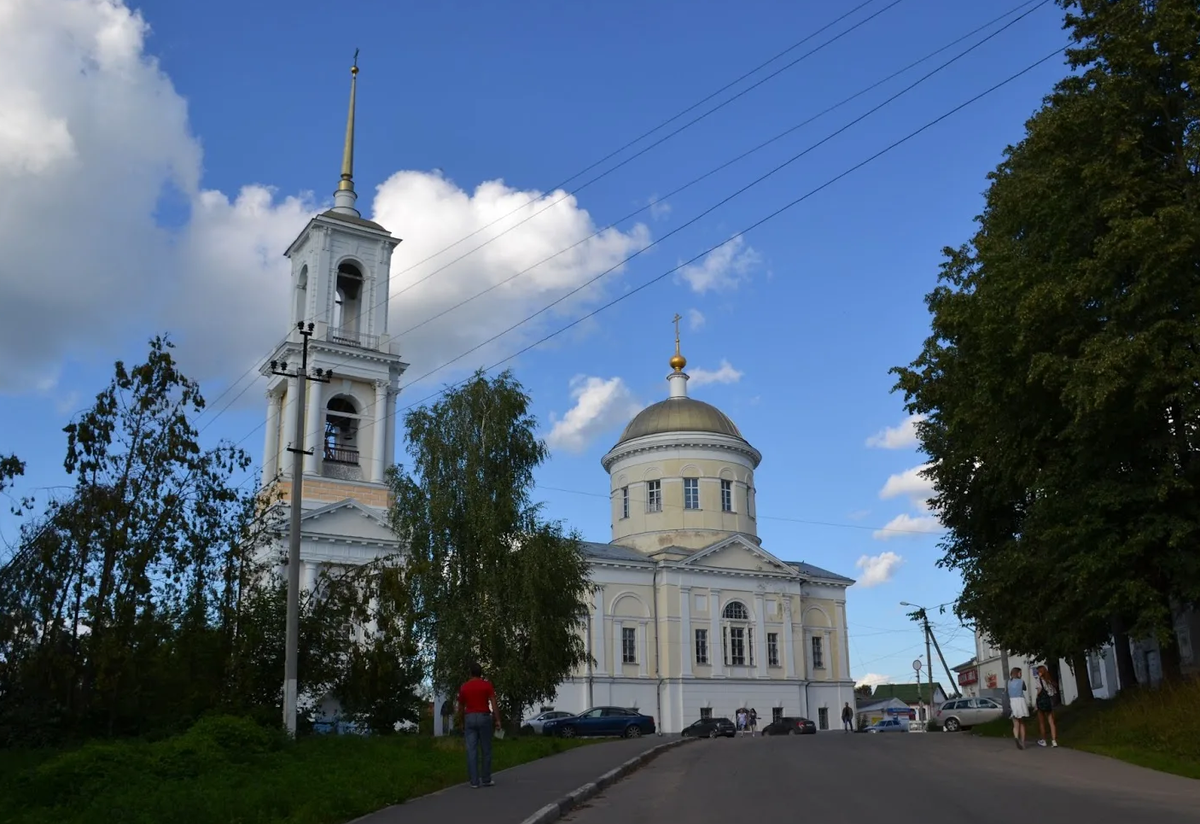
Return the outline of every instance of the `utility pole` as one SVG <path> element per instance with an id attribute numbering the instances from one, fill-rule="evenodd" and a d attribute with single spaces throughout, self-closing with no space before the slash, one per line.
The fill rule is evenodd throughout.
<path id="1" fill-rule="evenodd" d="M 934 703 L 934 693 L 932 673 L 933 669 L 932 662 L 931 637 L 932 635 L 925 607 L 907 602 L 901 602 L 901 606 L 914 608 L 914 612 L 910 613 L 910 617 L 922 623 L 925 639 L 929 694 L 929 700 L 926 706 L 926 724 L 931 720 Z M 918 672 L 918 689 L 920 685 Z"/>
<path id="2" fill-rule="evenodd" d="M 270 363 L 273 374 L 295 379 L 297 391 L 295 399 L 296 445 L 289 445 L 286 450 L 293 454 L 288 563 L 288 573 L 283 721 L 288 735 L 294 737 L 297 729 L 299 617 L 301 503 L 303 486 L 303 456 L 312 453 L 305 450 L 305 430 L 306 390 L 308 381 L 330 382 L 332 371 L 316 369 L 314 375 L 308 375 L 308 350 L 309 340 L 313 333 L 314 323 L 300 321 L 296 329 L 302 337 L 301 366 L 295 373 L 287 372 L 287 361 Z"/>

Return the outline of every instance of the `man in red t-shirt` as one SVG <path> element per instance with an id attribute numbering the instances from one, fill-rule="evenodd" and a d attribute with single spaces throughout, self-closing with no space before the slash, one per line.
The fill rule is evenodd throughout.
<path id="1" fill-rule="evenodd" d="M 469 779 L 472 788 L 495 786 L 491 777 L 492 743 L 493 730 L 499 730 L 501 723 L 496 696 L 492 683 L 483 679 L 481 666 L 476 662 L 470 666 L 471 678 L 461 686 L 458 697 L 459 710 L 463 715 Z"/>

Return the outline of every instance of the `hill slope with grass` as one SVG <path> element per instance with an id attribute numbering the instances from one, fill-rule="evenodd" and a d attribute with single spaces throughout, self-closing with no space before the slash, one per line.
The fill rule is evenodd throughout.
<path id="1" fill-rule="evenodd" d="M 0 798 L 5 799 L 0 819 L 15 824 L 161 824 L 223 824 L 234 821 L 261 824 L 339 824 L 370 812 L 464 781 L 465 759 L 461 738 L 320 736 L 290 741 L 280 734 L 239 718 L 213 717 L 201 721 L 184 734 L 156 742 L 124 741 L 88 744 L 64 753 L 0 751 Z M 492 761 L 497 771 L 579 746 L 578 742 L 538 736 L 496 740 Z"/>
<path id="2" fill-rule="evenodd" d="M 1155 689 L 1139 689 L 1124 691 L 1112 700 L 1099 700 L 1058 708 L 1055 713 L 1060 747 L 1069 747 L 1111 757 L 1144 767 L 1200 780 L 1200 678 L 1193 677 L 1182 682 L 1167 684 Z M 1011 737 L 1011 719 L 1001 719 L 975 728 L 974 733 L 991 737 Z M 1035 742 L 1039 736 L 1036 716 L 1027 720 L 1027 739 Z"/>

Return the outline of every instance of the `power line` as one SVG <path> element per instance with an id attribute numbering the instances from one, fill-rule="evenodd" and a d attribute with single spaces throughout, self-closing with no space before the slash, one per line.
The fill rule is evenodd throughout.
<path id="1" fill-rule="evenodd" d="M 661 201 L 673 197 L 817 120 L 862 96 L 968 38 L 989 27 L 1029 5 L 1035 0 L 1026 0 L 1015 7 L 896 71 L 748 150 L 730 159 L 662 196 Z M 400 338 L 430 323 L 566 253 L 616 227 L 620 224 L 652 208 L 652 203 L 638 208 L 563 249 L 500 281 L 400 332 L 395 337 Z M 387 301 L 440 272 L 462 258 L 458 258 L 387 298 L 383 302 Z"/>
<path id="2" fill-rule="evenodd" d="M 895 1 L 714 107 L 571 191 L 465 253 L 399 290 L 388 294 L 380 303 L 386 303 L 467 257 L 502 236 L 612 173 L 792 67 L 897 5 L 904 0 Z M 551 192 L 559 190 L 568 183 L 651 135 L 784 56 L 876 0 L 867 0 L 824 26 L 803 38 L 763 63 L 608 154 L 547 190 Z M 542 197 L 538 196 L 423 259 L 391 275 L 391 279 L 398 278 L 533 204 Z M 231 391 L 233 387 L 258 368 L 257 364 L 248 369 L 213 402 L 214 406 Z M 585 239 L 536 264 L 540 265 L 591 238 Z M 233 405 L 247 390 L 243 389 L 213 420 Z M 419 327 L 413 327 L 394 337 L 401 337 Z M 644 211 L 648 205 L 618 222 Z"/>
<path id="3" fill-rule="evenodd" d="M 758 66 L 646 132 L 545 191 L 553 192 L 560 189 L 573 180 L 651 135 L 794 50 L 876 0 L 867 0 L 829 23 L 798 41 Z M 863 25 L 904 0 L 895 0 L 891 4 L 858 23 L 816 49 L 784 66 L 756 83 L 724 101 L 655 143 L 571 192 L 564 195 L 564 199 L 619 168 L 629 161 L 691 126 L 800 62 L 817 50 Z M 515 209 L 484 225 L 446 247 L 398 272 L 396 276 L 404 274 L 427 262 L 534 203 L 540 198 L 534 197 Z"/>
<path id="4" fill-rule="evenodd" d="M 736 233 L 728 240 L 707 249 L 550 333 L 496 362 L 481 371 L 489 372 L 573 328 L 584 321 L 629 298 L 724 245 L 733 239 L 745 235 L 798 205 L 842 179 L 885 155 L 943 121 L 1024 75 L 1063 52 L 1070 44 L 1059 47 L 1013 74 L 947 111 L 804 194 L 785 204 Z M 402 412 L 410 410 L 450 391 L 472 379 L 467 377 L 432 393 L 405 407 L 399 407 L 388 417 L 394 417 Z M 234 445 L 239 445 L 268 423 L 269 417 L 251 430 Z"/>
<path id="5" fill-rule="evenodd" d="M 959 54 L 859 117 L 824 138 L 716 204 L 609 268 L 550 304 L 493 337 L 462 353 L 455 359 L 443 364 L 414 381 L 410 381 L 402 388 L 408 388 L 531 320 L 605 276 L 619 269 L 633 259 L 698 221 L 713 211 L 789 165 L 908 92 L 934 75 L 1018 22 L 1050 1 L 1042 0 L 1037 5 L 1003 27 Z M 977 27 L 924 56 L 816 114 L 718 166 L 669 193 L 666 197 L 671 197 L 695 185 L 803 127 L 843 106 L 985 29 L 1028 6 L 1035 0 L 1026 0 L 995 18 Z M 399 338 L 471 302 L 489 292 L 512 281 L 644 211 L 649 208 L 648 204 L 624 216 L 571 245 L 554 253 L 532 265 L 399 333 L 395 337 Z M 373 308 L 388 302 L 417 284 L 413 283 L 396 293 L 389 294 Z M 228 410 L 249 389 L 248 385 L 222 409 L 216 417 Z M 252 366 L 238 381 L 254 370 Z M 425 279 L 442 270 L 445 266 L 431 273 Z M 402 274 L 413 267 L 397 273 Z M 212 424 L 211 419 L 205 428 Z M 832 41 L 827 41 L 820 48 Z M 228 388 L 221 397 L 228 393 Z"/>

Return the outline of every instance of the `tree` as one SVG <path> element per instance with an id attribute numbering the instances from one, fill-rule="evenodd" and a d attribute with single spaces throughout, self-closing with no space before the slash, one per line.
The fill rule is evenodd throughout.
<path id="1" fill-rule="evenodd" d="M 939 285 L 927 299 L 933 319 L 931 335 L 915 363 L 896 370 L 910 410 L 928 415 L 918 434 L 930 458 L 935 507 L 949 530 L 942 563 L 964 571 L 964 591 L 958 606 L 1003 645 L 1043 657 L 1077 654 L 1104 641 L 1114 625 L 1160 638 L 1165 673 L 1179 671 L 1170 605 L 1200 599 L 1200 559 L 1193 550 L 1200 525 L 1200 463 L 1196 459 L 1200 403 L 1200 363 L 1197 359 L 1200 252 L 1200 67 L 1193 54 L 1200 31 L 1200 12 L 1190 0 L 1064 2 L 1075 45 L 1067 54 L 1075 74 L 1061 81 L 1027 125 L 1026 135 L 993 173 L 978 231 L 968 246 L 947 252 Z M 1042 593 L 1035 611 L 1013 594 L 1022 590 Z"/>
<path id="2" fill-rule="evenodd" d="M 437 690 L 452 691 L 465 677 L 470 662 L 478 661 L 495 681 L 506 719 L 516 724 L 525 708 L 552 697 L 561 681 L 588 658 L 581 630 L 583 604 L 589 588 L 587 567 L 576 535 L 566 533 L 560 524 L 543 520 L 531 497 L 534 470 L 549 454 L 534 432 L 536 422 L 529 412 L 529 397 L 508 371 L 490 380 L 481 371 L 429 408 L 413 410 L 405 418 L 411 471 L 396 468 L 390 476 L 394 499 L 391 515 L 392 526 L 409 547 L 404 574 L 412 595 L 414 639 L 431 680 Z"/>

